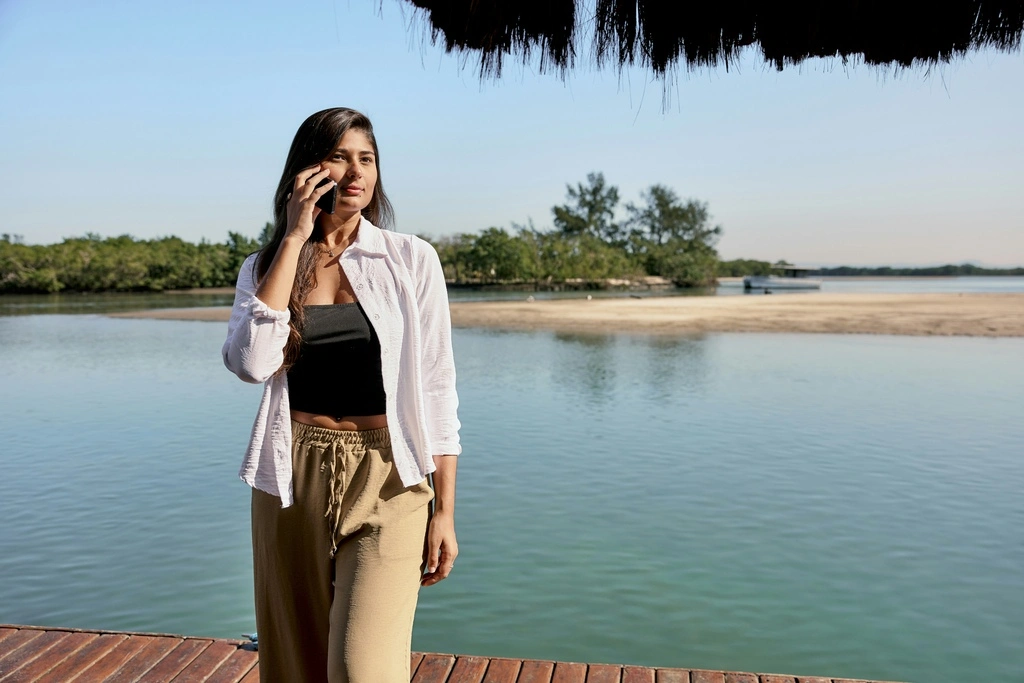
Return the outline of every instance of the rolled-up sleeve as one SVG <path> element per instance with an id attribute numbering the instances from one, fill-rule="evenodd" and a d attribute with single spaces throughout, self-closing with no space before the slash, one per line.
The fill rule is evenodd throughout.
<path id="1" fill-rule="evenodd" d="M 443 270 L 437 253 L 429 243 L 417 239 L 418 263 L 416 282 L 421 332 L 421 369 L 425 411 L 432 455 L 457 455 L 461 453 L 459 430 L 461 425 L 457 416 L 458 402 L 455 367 L 452 347 L 450 310 Z"/>
<path id="2" fill-rule="evenodd" d="M 254 278 L 254 267 L 256 254 L 247 258 L 240 269 L 236 283 L 236 291 L 226 339 L 222 348 L 222 356 L 226 367 L 244 381 L 251 383 L 262 383 L 271 377 L 282 365 L 284 358 L 284 348 L 288 340 L 290 312 L 272 309 L 256 297 L 256 288 Z"/>

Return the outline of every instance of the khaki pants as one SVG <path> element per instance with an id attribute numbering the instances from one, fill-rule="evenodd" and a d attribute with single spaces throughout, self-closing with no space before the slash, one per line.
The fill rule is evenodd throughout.
<path id="1" fill-rule="evenodd" d="M 261 683 L 408 683 L 412 627 L 423 564 L 423 550 L 432 491 L 427 481 L 406 488 L 394 467 L 388 430 L 335 431 L 292 422 L 294 506 L 282 508 L 278 497 L 253 489 L 252 512 L 256 618 L 259 641 L 259 666 Z"/>

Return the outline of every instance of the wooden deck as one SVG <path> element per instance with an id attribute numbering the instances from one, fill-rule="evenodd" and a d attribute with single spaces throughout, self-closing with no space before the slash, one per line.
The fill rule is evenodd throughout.
<path id="1" fill-rule="evenodd" d="M 0 683 L 16 682 L 85 683 L 104 681 L 123 683 L 139 681 L 155 683 L 253 683 L 259 680 L 256 651 L 248 641 L 190 637 L 163 634 L 92 631 L 0 624 Z M 641 667 L 415 653 L 412 657 L 412 683 L 873 683 L 843 679 L 680 669 L 660 669 Z"/>

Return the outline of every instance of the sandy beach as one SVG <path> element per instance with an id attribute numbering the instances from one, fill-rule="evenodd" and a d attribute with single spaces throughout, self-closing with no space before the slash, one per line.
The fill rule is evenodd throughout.
<path id="1" fill-rule="evenodd" d="M 450 304 L 454 327 L 477 327 L 516 330 L 548 330 L 566 332 L 665 334 L 691 334 L 707 332 L 845 333 L 930 336 L 939 335 L 1005 337 L 1024 337 L 1024 294 L 811 294 L 756 296 L 667 297 L 599 299 L 571 299 L 540 301 L 460 302 Z M 228 321 L 229 308 L 208 308 L 165 309 L 110 314 L 116 317 L 219 321 Z"/>

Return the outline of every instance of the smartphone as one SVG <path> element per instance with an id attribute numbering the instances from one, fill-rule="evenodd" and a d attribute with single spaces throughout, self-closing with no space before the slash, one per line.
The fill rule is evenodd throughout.
<path id="1" fill-rule="evenodd" d="M 335 185 L 316 202 L 316 206 L 321 209 L 324 213 L 331 214 L 335 212 L 337 196 L 337 185 Z M 315 186 L 318 188 L 330 182 L 330 178 L 324 178 Z"/>

